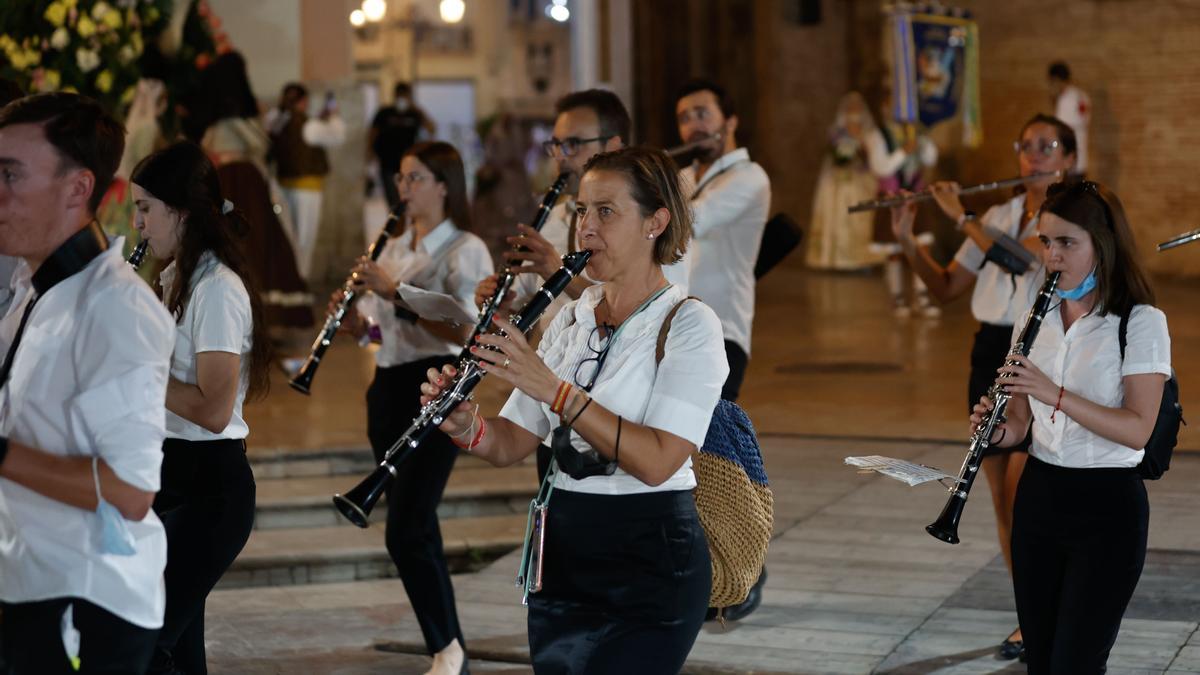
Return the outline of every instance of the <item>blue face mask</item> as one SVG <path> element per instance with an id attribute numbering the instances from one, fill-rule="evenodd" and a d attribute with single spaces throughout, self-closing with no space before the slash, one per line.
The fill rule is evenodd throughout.
<path id="1" fill-rule="evenodd" d="M 123 515 L 111 504 L 105 501 L 101 495 L 97 466 L 98 458 L 93 456 L 92 471 L 98 504 L 96 513 L 101 522 L 101 529 L 99 535 L 99 547 L 102 553 L 121 556 L 132 556 L 136 551 L 134 537 L 130 531 Z"/>
<path id="2" fill-rule="evenodd" d="M 1079 300 L 1095 289 L 1097 284 L 1096 277 L 1096 268 L 1093 269 L 1078 286 L 1073 289 L 1065 290 L 1058 288 L 1055 289 L 1056 294 L 1061 298 L 1067 300 L 1075 301 Z"/>

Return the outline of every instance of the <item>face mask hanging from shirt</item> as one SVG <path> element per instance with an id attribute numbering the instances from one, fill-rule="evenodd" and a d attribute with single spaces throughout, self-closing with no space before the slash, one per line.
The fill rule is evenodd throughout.
<path id="1" fill-rule="evenodd" d="M 133 556 L 136 552 L 135 539 L 129 529 L 125 518 L 114 506 L 103 499 L 101 492 L 98 471 L 98 457 L 92 457 L 92 471 L 98 504 L 96 512 L 101 524 L 98 545 L 102 553 L 111 555 L 124 556 Z"/>

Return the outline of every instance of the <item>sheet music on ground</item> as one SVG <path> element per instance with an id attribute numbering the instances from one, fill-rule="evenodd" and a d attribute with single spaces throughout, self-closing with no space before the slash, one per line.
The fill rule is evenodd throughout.
<path id="1" fill-rule="evenodd" d="M 845 463 L 865 471 L 874 471 L 913 486 L 932 481 L 942 481 L 947 479 L 957 482 L 961 482 L 957 476 L 947 474 L 937 469 L 917 464 L 904 460 L 875 455 L 873 456 L 845 457 Z"/>

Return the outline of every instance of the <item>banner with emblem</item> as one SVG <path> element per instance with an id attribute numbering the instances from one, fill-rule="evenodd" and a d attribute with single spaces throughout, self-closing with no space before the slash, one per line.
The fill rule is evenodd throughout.
<path id="1" fill-rule="evenodd" d="M 978 26 L 966 11 L 941 5 L 923 5 L 908 3 L 899 3 L 886 8 L 890 47 L 891 77 L 893 85 L 893 117 L 898 122 L 929 127 L 959 116 L 963 123 L 963 143 L 969 147 L 977 147 L 982 141 L 982 129 L 979 111 L 979 87 Z"/>

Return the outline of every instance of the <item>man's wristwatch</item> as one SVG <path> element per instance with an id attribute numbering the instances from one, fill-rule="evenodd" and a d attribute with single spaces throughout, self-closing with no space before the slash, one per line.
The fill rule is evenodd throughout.
<path id="1" fill-rule="evenodd" d="M 976 213 L 970 210 L 965 210 L 961 216 L 956 220 L 956 230 L 962 230 L 968 220 L 977 220 L 977 216 Z"/>

